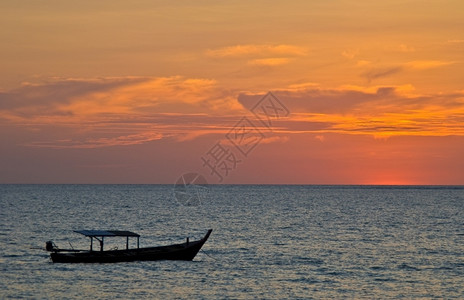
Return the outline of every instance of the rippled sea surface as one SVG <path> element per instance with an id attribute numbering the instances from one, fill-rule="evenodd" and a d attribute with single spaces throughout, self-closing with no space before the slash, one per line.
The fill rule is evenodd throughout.
<path id="1" fill-rule="evenodd" d="M 70 299 L 79 298 L 119 299 L 140 298 L 244 299 L 397 298 L 459 298 L 464 296 L 464 187 L 275 186 L 233 185 L 213 186 L 201 191 L 201 205 L 186 206 L 175 199 L 172 185 L 0 185 L 0 298 Z M 215 231 L 193 262 L 169 261 L 105 264 L 52 264 L 46 252 L 40 249 L 50 239 L 63 248 L 88 248 L 88 239 L 72 231 L 80 229 L 109 229 L 134 231 L 142 235 L 140 242 L 141 247 L 183 242 L 188 235 L 191 240 L 202 237 L 210 227 Z M 114 238 L 106 247 L 125 246 L 125 239 Z"/>

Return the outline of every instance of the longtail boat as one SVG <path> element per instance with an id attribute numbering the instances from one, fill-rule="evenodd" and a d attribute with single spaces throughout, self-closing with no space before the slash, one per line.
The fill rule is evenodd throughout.
<path id="1" fill-rule="evenodd" d="M 84 230 L 74 231 L 90 238 L 90 250 L 59 249 L 52 241 L 46 242 L 46 250 L 50 252 L 51 260 L 56 263 L 111 263 L 120 262 L 143 261 L 170 260 L 184 260 L 189 261 L 193 260 L 211 234 L 212 230 L 211 228 L 202 239 L 190 242 L 188 237 L 184 243 L 162 246 L 139 248 L 139 241 L 140 235 L 136 233 L 128 231 L 110 230 Z M 104 250 L 104 240 L 109 237 L 126 237 L 126 245 L 125 249 Z M 129 238 L 137 237 L 137 248 L 129 248 Z M 99 243 L 99 249 L 94 250 L 94 240 Z"/>

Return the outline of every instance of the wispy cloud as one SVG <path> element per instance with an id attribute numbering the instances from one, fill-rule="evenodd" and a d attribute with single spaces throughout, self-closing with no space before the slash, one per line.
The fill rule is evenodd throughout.
<path id="1" fill-rule="evenodd" d="M 307 49 L 303 47 L 291 45 L 282 44 L 278 45 L 262 45 L 250 44 L 248 45 L 239 45 L 226 47 L 215 49 L 211 49 L 206 52 L 208 56 L 217 57 L 233 57 L 256 56 L 256 55 L 263 56 L 273 56 L 277 55 L 288 56 L 301 56 L 307 54 Z"/>
<path id="2" fill-rule="evenodd" d="M 206 51 L 207 56 L 216 58 L 237 60 L 252 66 L 264 66 L 273 67 L 287 64 L 296 58 L 307 55 L 308 50 L 303 47 L 292 45 L 283 44 L 275 45 L 249 44 L 247 45 L 238 45 L 214 49 L 210 49 Z"/>
<path id="3" fill-rule="evenodd" d="M 48 142 L 41 141 L 33 142 L 26 144 L 26 146 L 44 148 L 67 149 L 67 148 L 82 149 L 89 149 L 106 147 L 115 146 L 122 146 L 135 145 L 162 139 L 163 135 L 156 132 L 149 131 L 140 133 L 122 136 L 113 137 L 91 138 L 79 141 L 80 140 L 67 139 Z"/>
<path id="4" fill-rule="evenodd" d="M 375 80 L 392 76 L 407 71 L 419 71 L 438 68 L 444 67 L 455 64 L 455 61 L 437 60 L 416 60 L 392 65 L 388 66 L 377 66 L 370 61 L 366 60 L 358 60 L 356 66 L 366 70 L 360 75 L 365 78 L 370 82 Z"/>
<path id="5" fill-rule="evenodd" d="M 359 54 L 360 50 L 358 49 L 347 49 L 343 51 L 342 51 L 341 55 L 349 59 L 352 59 Z"/>
<path id="6" fill-rule="evenodd" d="M 459 44 L 464 43 L 464 39 L 451 39 L 447 41 L 448 43 L 453 44 Z"/>
<path id="7" fill-rule="evenodd" d="M 292 59 L 286 58 L 263 58 L 261 59 L 255 59 L 248 61 L 248 64 L 252 65 L 265 66 L 276 66 L 286 64 Z"/>
<path id="8" fill-rule="evenodd" d="M 404 44 L 400 44 L 393 49 L 400 52 L 408 53 L 417 51 L 416 50 L 415 47 L 408 45 Z"/>
<path id="9" fill-rule="evenodd" d="M 390 76 L 399 73 L 405 69 L 401 66 L 392 66 L 394 67 L 379 68 L 371 69 L 363 73 L 363 77 L 367 78 L 369 82 L 373 80 Z"/>
<path id="10" fill-rule="evenodd" d="M 452 61 L 431 60 L 421 60 L 419 61 L 412 61 L 405 64 L 406 66 L 410 68 L 422 70 L 436 68 L 450 65 L 456 63 Z"/>

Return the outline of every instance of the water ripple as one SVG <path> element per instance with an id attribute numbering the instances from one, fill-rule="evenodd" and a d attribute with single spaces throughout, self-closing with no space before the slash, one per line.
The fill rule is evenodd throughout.
<path id="1" fill-rule="evenodd" d="M 203 299 L 333 299 L 348 298 L 363 299 L 408 298 L 460 298 L 464 293 L 464 248 L 462 228 L 464 221 L 464 195 L 462 188 L 449 187 L 283 186 L 213 186 L 200 207 L 182 207 L 172 199 L 172 186 L 158 185 L 0 185 L 0 244 L 0 269 L 1 275 L 0 298 L 72 299 L 77 298 L 126 299 L 194 298 Z M 201 237 L 208 228 L 215 229 L 209 240 L 193 262 L 143 262 L 112 264 L 53 264 L 41 249 L 50 238 L 63 247 L 72 244 L 75 248 L 88 247 L 88 240 L 72 233 L 72 229 L 124 229 L 142 233 L 141 246 L 184 241 L 186 236 Z"/>

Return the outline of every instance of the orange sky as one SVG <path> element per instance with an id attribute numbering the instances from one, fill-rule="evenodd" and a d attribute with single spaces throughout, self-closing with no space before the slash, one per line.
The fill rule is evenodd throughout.
<path id="1" fill-rule="evenodd" d="M 359 184 L 464 184 L 464 1 L 342 1 L 77 1 L 7 1 L 1 1 L 0 40 L 0 183 L 174 183 L 184 172 L 202 173 L 209 183 Z M 289 113 L 270 119 L 269 128 L 252 111 L 262 108 L 260 100 L 269 90 Z M 225 151 L 213 170 L 204 162 Z M 240 128 L 250 134 L 236 135 Z"/>

